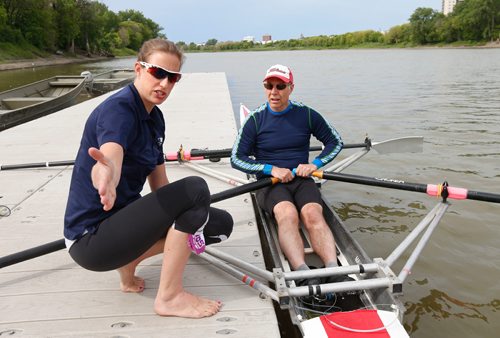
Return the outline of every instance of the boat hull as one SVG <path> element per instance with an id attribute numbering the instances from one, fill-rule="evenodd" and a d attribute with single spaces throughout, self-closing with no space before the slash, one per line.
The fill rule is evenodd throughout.
<path id="1" fill-rule="evenodd" d="M 93 80 L 90 84 L 89 88 L 93 95 L 100 95 L 104 93 L 118 89 L 132 82 L 135 78 L 135 71 L 132 69 L 116 69 L 93 76 Z"/>
<path id="2" fill-rule="evenodd" d="M 57 76 L 0 93 L 0 131 L 7 129 L 52 113 L 70 106 L 75 103 L 77 98 L 85 86 L 86 82 L 86 78 L 82 76 Z"/>

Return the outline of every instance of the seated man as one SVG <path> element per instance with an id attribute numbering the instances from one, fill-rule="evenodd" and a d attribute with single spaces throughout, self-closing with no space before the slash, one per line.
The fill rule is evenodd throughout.
<path id="1" fill-rule="evenodd" d="M 268 69 L 263 81 L 267 102 L 251 113 L 240 130 L 232 151 L 231 162 L 234 168 L 259 177 L 272 176 L 280 179 L 281 183 L 257 191 L 257 201 L 262 208 L 274 216 L 278 225 L 279 243 L 292 268 L 297 271 L 310 269 L 305 262 L 304 246 L 299 230 L 299 219 L 302 221 L 310 235 L 311 246 L 327 267 L 334 267 L 338 265 L 334 238 L 322 214 L 322 202 L 319 190 L 310 176 L 312 172 L 332 161 L 344 146 L 338 132 L 316 111 L 301 103 L 288 100 L 294 88 L 293 74 L 287 66 L 275 65 Z M 309 164 L 309 151 L 311 134 L 324 144 L 324 150 Z M 300 281 L 299 285 L 306 283 L 310 285 L 319 284 L 319 279 L 315 278 L 308 281 Z M 342 281 L 350 278 L 343 276 L 333 278 L 329 278 L 328 282 Z M 291 170 L 296 169 L 296 177 Z"/>

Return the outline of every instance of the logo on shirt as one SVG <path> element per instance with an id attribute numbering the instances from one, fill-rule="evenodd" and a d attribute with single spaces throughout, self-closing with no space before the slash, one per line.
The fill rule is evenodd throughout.
<path id="1" fill-rule="evenodd" d="M 160 148 L 161 146 L 162 148 L 163 142 L 164 141 L 162 137 L 158 137 L 157 140 L 157 144 Z"/>

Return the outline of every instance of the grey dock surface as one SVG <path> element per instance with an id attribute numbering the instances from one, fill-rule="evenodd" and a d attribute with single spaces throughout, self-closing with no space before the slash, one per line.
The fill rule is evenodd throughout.
<path id="1" fill-rule="evenodd" d="M 184 275 L 184 284 L 187 290 L 195 294 L 223 301 L 224 305 L 221 312 L 212 317 L 197 319 L 157 316 L 153 310 L 153 303 L 158 287 L 162 256 L 152 257 L 138 267 L 137 273 L 146 280 L 146 290 L 140 294 L 124 293 L 119 290 L 118 272 L 90 272 L 78 266 L 65 249 L 0 269 L 0 336 L 19 337 L 247 337 L 280 337 L 272 300 L 192 254 Z M 9 217 L 0 217 L 0 257 L 63 238 L 63 218 L 73 166 L 59 167 L 0 171 L 0 205 L 7 205 L 13 211 Z M 185 149 L 200 148 L 218 149 L 232 147 L 237 131 L 226 79 L 224 73 L 194 73 L 186 75 L 173 91 L 170 97 L 161 107 L 167 122 L 166 151 L 177 151 L 181 143 Z M 0 132 L 0 165 L 66 160 L 74 159 L 87 116 L 109 93 L 34 121 Z M 260 267 L 265 267 L 250 195 L 246 194 L 213 205 L 231 212 L 236 223 L 231 238 L 215 247 L 220 250 Z M 192 174 L 204 177 L 213 193 L 232 188 L 229 184 L 191 170 L 184 165 L 168 163 L 166 168 L 170 182 Z M 244 178 L 242 174 L 230 168 L 228 158 L 219 162 L 197 161 L 205 166 Z"/>

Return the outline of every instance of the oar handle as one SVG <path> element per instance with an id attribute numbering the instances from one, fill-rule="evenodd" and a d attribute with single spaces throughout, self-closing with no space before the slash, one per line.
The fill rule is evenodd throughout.
<path id="1" fill-rule="evenodd" d="M 269 177 L 262 179 L 230 189 L 217 193 L 213 194 L 211 197 L 211 203 L 215 203 L 226 199 L 256 190 L 272 185 L 280 181 L 278 178 L 272 177 Z"/>
<path id="2" fill-rule="evenodd" d="M 466 199 L 483 201 L 496 203 L 500 203 L 500 194 L 467 190 L 466 188 L 451 187 L 447 185 L 447 183 L 439 185 L 414 183 L 391 179 L 367 177 L 363 176 L 349 174 L 333 173 L 318 171 L 314 171 L 312 176 L 322 179 L 339 181 L 343 182 L 374 186 L 424 193 L 434 196 L 453 199 Z"/>

